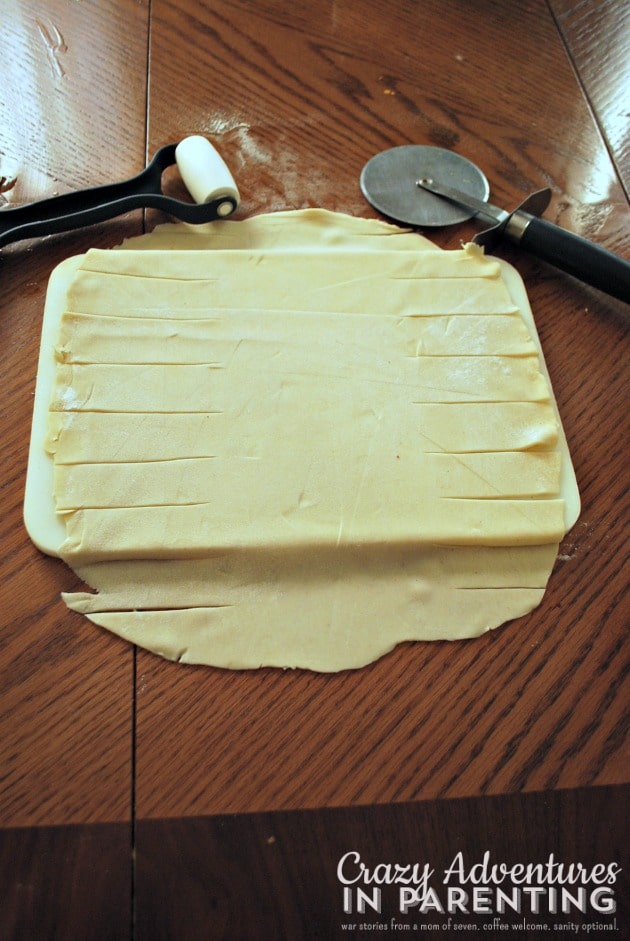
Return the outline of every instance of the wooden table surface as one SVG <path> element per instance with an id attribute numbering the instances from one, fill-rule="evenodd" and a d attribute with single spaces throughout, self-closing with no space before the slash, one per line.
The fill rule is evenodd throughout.
<path id="1" fill-rule="evenodd" d="M 9 245 L 0 251 L 3 462 L 0 601 L 0 939 L 274 939 L 335 938 L 344 918 L 336 867 L 339 856 L 354 848 L 373 861 L 452 858 L 461 848 L 517 858 L 555 854 L 587 863 L 621 857 L 621 811 L 627 796 L 627 484 L 629 307 L 504 243 L 496 252 L 516 266 L 526 283 L 583 497 L 581 517 L 564 541 L 543 602 L 531 615 L 473 642 L 404 645 L 365 670 L 329 676 L 270 670 L 239 673 L 171 664 L 123 642 L 67 610 L 59 594 L 78 585 L 65 565 L 38 552 L 24 532 L 22 509 L 41 321 L 48 277 L 58 262 L 91 246 L 111 247 L 157 222 L 139 211 L 87 230 Z M 329 0 L 7 0 L 0 37 L 0 203 L 4 208 L 138 173 L 157 148 L 194 132 L 208 136 L 229 164 L 241 190 L 240 218 L 267 211 L 316 206 L 374 218 L 359 189 L 359 174 L 367 159 L 387 147 L 413 143 L 451 148 L 479 165 L 489 178 L 493 202 L 512 208 L 533 190 L 549 185 L 554 196 L 545 217 L 629 258 L 629 119 L 630 7 L 621 0 L 477 0 Z M 455 248 L 478 229 L 471 223 L 428 233 L 440 247 Z M 619 897 L 617 924 L 629 915 Z M 540 937 L 526 927 L 518 937 Z"/>

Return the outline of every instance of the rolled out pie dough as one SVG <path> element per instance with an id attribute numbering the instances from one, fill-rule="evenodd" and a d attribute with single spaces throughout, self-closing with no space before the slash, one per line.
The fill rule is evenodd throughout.
<path id="1" fill-rule="evenodd" d="M 561 539 L 580 512 L 576 484 L 525 291 L 512 269 L 471 246 L 449 253 L 391 225 L 310 209 L 197 227 L 166 225 L 113 251 L 93 250 L 60 266 L 51 278 L 45 318 L 25 508 L 26 527 L 40 548 L 62 557 L 92 590 L 63 595 L 68 606 L 116 634 L 173 660 L 232 668 L 297 667 L 327 672 L 363 666 L 404 641 L 470 638 L 524 614 L 540 603 Z"/>

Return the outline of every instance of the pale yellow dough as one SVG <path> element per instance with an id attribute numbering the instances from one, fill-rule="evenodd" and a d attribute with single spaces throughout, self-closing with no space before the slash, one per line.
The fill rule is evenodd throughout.
<path id="1" fill-rule="evenodd" d="M 416 235 L 386 224 L 315 210 L 216 223 L 196 229 L 170 224 L 112 251 L 90 250 L 71 280 L 59 329 L 46 446 L 54 462 L 54 497 L 66 536 L 59 553 L 95 591 L 64 595 L 68 606 L 122 637 L 174 660 L 233 668 L 272 666 L 334 671 L 363 666 L 405 641 L 470 638 L 522 615 L 540 603 L 567 521 L 565 495 L 568 457 L 533 324 L 524 316 L 523 299 L 505 279 L 505 267 L 473 247 L 444 253 Z"/>

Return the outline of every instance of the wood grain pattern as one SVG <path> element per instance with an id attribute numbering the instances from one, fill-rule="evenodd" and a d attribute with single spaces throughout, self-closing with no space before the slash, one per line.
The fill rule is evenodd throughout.
<path id="1" fill-rule="evenodd" d="M 630 196 L 630 115 L 627 104 L 630 91 L 630 6 L 612 0 L 582 0 L 576 3 L 571 0 L 550 0 L 550 4 L 572 61 L 597 120 L 626 193 Z"/>
<path id="2" fill-rule="evenodd" d="M 383 886 L 380 915 L 367 908 L 364 917 L 344 913 L 342 888 L 337 878 L 337 862 L 349 851 L 359 852 L 364 865 L 418 863 L 435 871 L 430 881 L 435 890 L 442 888 L 442 873 L 461 852 L 468 868 L 481 862 L 488 851 L 491 863 L 545 862 L 552 852 L 556 861 L 581 860 L 585 867 L 615 860 L 622 868 L 629 855 L 623 836 L 624 804 L 629 794 L 627 787 L 553 792 L 367 808 L 171 820 L 139 821 L 137 839 L 139 869 L 137 941 L 196 941 L 201 937 L 210 941 L 334 941 L 341 938 L 439 936 L 450 940 L 465 936 L 520 938 L 539 941 L 543 931 L 526 925 L 548 925 L 548 937 L 560 938 L 569 932 L 554 932 L 554 924 L 565 919 L 550 916 L 543 902 L 536 918 L 524 908 L 522 916 L 502 917 L 503 930 L 493 929 L 490 915 L 472 914 L 451 919 L 434 911 L 419 917 L 400 915 L 396 887 Z M 625 868 L 614 887 L 618 906 L 614 916 L 589 918 L 573 911 L 570 920 L 579 926 L 594 922 L 619 926 L 617 932 L 588 932 L 593 937 L 618 937 L 619 927 L 628 923 L 629 881 Z M 439 928 L 405 932 L 414 922 Z M 341 928 L 354 922 L 354 932 Z M 455 922 L 469 926 L 458 931 Z M 399 928 L 390 927 L 392 915 Z M 362 922 L 372 929 L 358 930 Z"/>
<path id="3" fill-rule="evenodd" d="M 68 570 L 59 562 L 41 556 L 29 541 L 21 518 L 43 305 L 48 277 L 56 264 L 90 244 L 113 245 L 124 235 L 140 231 L 139 216 L 87 231 L 6 247 L 0 259 L 0 358 L 3 380 L 2 403 L 3 448 L 0 603 L 0 738 L 1 744 L 0 825 L 9 826 L 131 819 L 133 651 L 69 618 L 59 592 L 69 587 Z M 3 12 L 3 28 L 0 38 L 0 175 L 6 179 L 1 200 L 8 206 L 49 196 L 56 192 L 137 172 L 144 163 L 145 84 L 147 32 L 147 7 L 131 1 L 111 8 L 106 4 L 12 3 Z"/>
<path id="4" fill-rule="evenodd" d="M 131 937 L 132 901 L 131 823 L 89 825 L 8 829 L 0 830 L 0 937 L 5 941 L 96 941 L 121 941 Z"/>
<path id="5" fill-rule="evenodd" d="M 63 0 L 9 0 L 3 6 L 3 27 L 0 39 L 2 58 L 2 93 L 0 97 L 1 158 L 0 174 L 16 185 L 2 194 L 8 206 L 75 189 L 126 178 L 139 170 L 144 162 L 144 149 L 129 149 L 130 138 L 142 142 L 145 119 L 148 0 L 131 0 L 78 3 L 68 3 Z"/>
<path id="6" fill-rule="evenodd" d="M 628 662 L 621 646 L 628 612 L 624 607 L 624 530 L 615 522 L 624 510 L 624 342 L 622 307 L 551 268 L 506 247 L 500 252 L 518 267 L 528 287 L 583 492 L 583 513 L 563 547 L 543 605 L 529 617 L 471 644 L 406 645 L 362 672 L 329 677 L 298 673 L 233 674 L 203 669 L 180 670 L 139 651 L 137 805 L 139 817 L 364 804 L 622 782 L 627 774 L 621 749 L 626 723 L 623 687 Z M 275 3 L 188 4 L 161 1 L 153 5 L 150 131 L 176 138 L 197 127 L 211 135 L 235 172 L 244 198 L 240 213 L 314 205 L 370 216 L 357 182 L 363 162 L 383 147 L 412 142 L 454 147 L 486 169 L 496 200 L 512 206 L 531 190 L 547 183 L 555 193 L 550 217 L 613 248 L 628 247 L 626 201 L 545 3 L 467 6 L 459 3 L 391 4 L 386 17 L 376 15 L 376 4 L 325 7 L 300 2 L 281 12 Z M 166 53 L 182 29 L 197 37 L 186 60 Z M 453 248 L 473 225 L 434 233 L 437 244 Z M 545 84 L 544 108 L 538 90 Z"/>

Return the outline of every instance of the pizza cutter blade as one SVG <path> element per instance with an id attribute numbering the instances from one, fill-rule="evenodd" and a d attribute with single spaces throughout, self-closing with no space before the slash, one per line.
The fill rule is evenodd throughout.
<path id="1" fill-rule="evenodd" d="M 455 187 L 473 197 L 485 201 L 489 194 L 489 184 L 483 173 L 467 159 L 451 151 L 436 147 L 419 145 L 409 145 L 391 148 L 372 157 L 362 170 L 360 181 L 362 191 L 367 200 L 384 215 L 406 225 L 422 227 L 439 227 L 463 222 L 475 215 L 475 211 L 446 201 L 416 185 L 420 178 L 435 179 Z"/>
<path id="2" fill-rule="evenodd" d="M 550 190 L 544 189 L 530 195 L 512 213 L 488 203 L 489 186 L 485 176 L 474 164 L 454 152 L 431 146 L 407 145 L 388 149 L 370 159 L 361 172 L 360 183 L 364 196 L 377 210 L 397 222 L 412 226 L 427 227 L 445 226 L 481 216 L 494 222 L 490 228 L 474 237 L 472 241 L 491 250 L 503 236 L 531 253 L 610 295 L 630 304 L 630 263 L 586 239 L 538 217 L 547 207 L 551 194 Z"/>

